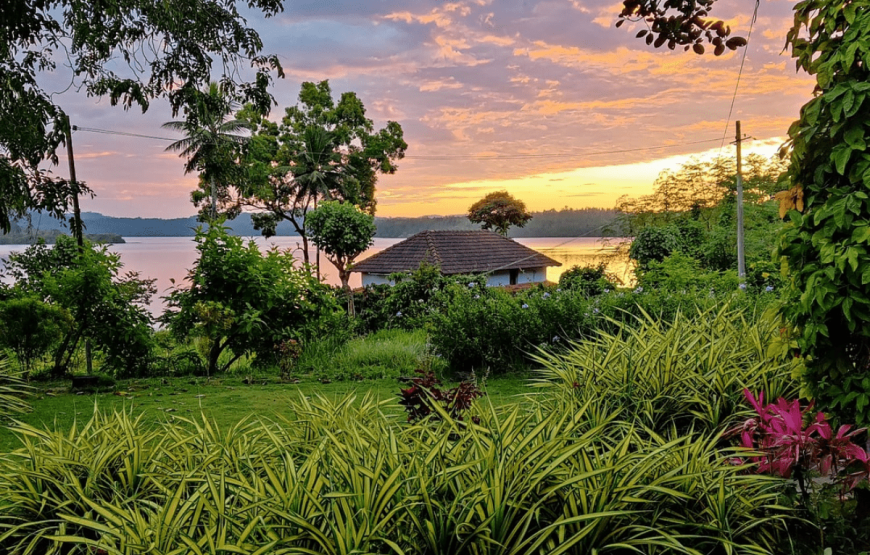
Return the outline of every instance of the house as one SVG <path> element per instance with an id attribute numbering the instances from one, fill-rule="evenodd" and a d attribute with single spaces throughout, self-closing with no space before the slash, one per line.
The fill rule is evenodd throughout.
<path id="1" fill-rule="evenodd" d="M 443 275 L 487 273 L 487 285 L 497 286 L 544 282 L 546 278 L 546 269 L 550 266 L 562 266 L 559 262 L 503 236 L 489 231 L 424 231 L 413 236 L 355 264 L 351 271 L 361 273 L 363 286 L 378 284 L 392 284 L 388 277 L 392 273 L 414 271 L 424 262 L 439 267 Z"/>

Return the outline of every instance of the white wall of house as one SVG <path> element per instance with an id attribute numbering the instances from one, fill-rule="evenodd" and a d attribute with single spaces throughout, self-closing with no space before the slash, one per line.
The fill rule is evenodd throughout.
<path id="1" fill-rule="evenodd" d="M 538 283 L 546 280 L 546 267 L 540 267 L 519 271 L 517 278 L 517 284 L 532 283 Z M 386 284 L 387 285 L 395 285 L 386 275 L 365 273 L 361 273 L 362 286 Z M 504 270 L 493 273 L 487 277 L 487 286 L 501 286 L 510 285 L 510 270 Z"/>
<path id="2" fill-rule="evenodd" d="M 517 278 L 517 284 L 532 283 L 542 282 L 546 280 L 546 267 L 527 269 L 519 271 Z M 501 286 L 510 285 L 510 270 L 503 270 L 494 273 L 489 276 L 487 280 L 487 286 Z"/>
<path id="3" fill-rule="evenodd" d="M 394 282 L 388 279 L 386 275 L 375 274 L 365 273 L 361 273 L 362 286 L 379 285 L 383 284 L 390 285 L 394 285 Z"/>

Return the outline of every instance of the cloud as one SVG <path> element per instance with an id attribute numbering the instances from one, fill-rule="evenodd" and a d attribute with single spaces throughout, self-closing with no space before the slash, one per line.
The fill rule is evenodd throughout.
<path id="1" fill-rule="evenodd" d="M 537 209 L 570 206 L 609 206 L 618 194 L 648 191 L 660 170 L 680 161 L 673 156 L 697 153 L 732 133 L 737 118 L 759 146 L 782 138 L 812 93 L 813 78 L 796 74 L 788 55 L 781 55 L 784 35 L 792 20 L 791 3 L 766 1 L 752 34 L 728 130 L 725 130 L 743 51 L 716 57 L 649 47 L 633 37 L 639 26 L 612 27 L 621 5 L 614 0 L 528 0 L 523 2 L 407 0 L 380 0 L 376 2 L 299 0 L 288 4 L 282 15 L 267 20 L 251 11 L 249 19 L 264 39 L 266 51 L 278 53 L 288 78 L 276 81 L 273 92 L 278 103 L 271 116 L 279 119 L 285 107 L 295 104 L 301 81 L 329 79 L 334 93 L 356 91 L 377 127 L 392 119 L 402 124 L 409 149 L 396 174 L 379 177 L 379 212 L 383 215 L 461 213 L 475 194 L 491 189 L 513 189 Z M 88 209 L 121 215 L 178 216 L 194 213 L 188 198 L 197 176 L 183 174 L 183 162 L 175 154 L 162 152 L 167 142 L 80 133 L 75 137 L 79 176 L 97 191 L 97 199 L 85 201 Z M 72 93 L 59 97 L 75 124 L 165 137 L 160 125 L 173 118 L 165 101 L 156 101 L 145 115 L 110 107 L 107 102 Z M 740 0 L 717 0 L 713 16 L 729 20 L 737 34 L 746 34 L 753 6 Z M 50 85 L 66 86 L 58 76 Z"/>

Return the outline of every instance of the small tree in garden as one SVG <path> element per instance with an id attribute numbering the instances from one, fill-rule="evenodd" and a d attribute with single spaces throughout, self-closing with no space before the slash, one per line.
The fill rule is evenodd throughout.
<path id="1" fill-rule="evenodd" d="M 37 359 L 46 355 L 72 325 L 71 319 L 67 311 L 62 308 L 47 304 L 32 296 L 25 296 L 0 302 L 0 346 L 10 349 L 15 353 L 25 377 L 29 376 Z"/>
<path id="2" fill-rule="evenodd" d="M 482 199 L 476 202 L 469 208 L 468 219 L 473 223 L 482 224 L 482 229 L 495 231 L 503 236 L 507 236 L 508 230 L 511 226 L 523 227 L 532 219 L 532 215 L 528 212 L 524 203 L 511 195 L 506 191 L 496 191 L 488 194 Z"/>
<path id="3" fill-rule="evenodd" d="M 199 337 L 206 355 L 209 374 L 223 371 L 244 354 L 255 353 L 260 361 L 275 361 L 276 346 L 290 339 L 300 340 L 323 334 L 341 309 L 328 287 L 319 283 L 305 268 L 295 268 L 293 257 L 276 249 L 261 253 L 253 241 L 245 243 L 241 238 L 229 235 L 224 227 L 215 224 L 206 231 L 198 230 L 196 239 L 199 256 L 187 279 L 190 287 L 174 289 L 167 298 L 168 310 L 159 318 L 178 338 Z M 221 360 L 225 351 L 231 354 Z"/>
<path id="4" fill-rule="evenodd" d="M 321 248 L 328 259 L 338 270 L 342 287 L 347 295 L 349 315 L 354 315 L 354 306 L 352 292 L 349 285 L 350 268 L 355 259 L 372 244 L 376 229 L 373 216 L 362 211 L 352 204 L 335 201 L 323 203 L 307 215 L 306 226 L 314 244 Z"/>
<path id="5" fill-rule="evenodd" d="M 72 358 L 83 341 L 89 339 L 104 355 L 104 366 L 118 372 L 135 373 L 146 369 L 152 344 L 151 316 L 146 308 L 154 291 L 154 279 L 140 279 L 136 272 L 121 273 L 122 265 L 119 255 L 111 252 L 104 246 L 94 246 L 87 241 L 81 251 L 72 237 L 59 236 L 53 248 L 41 243 L 29 247 L 23 252 L 10 255 L 6 271 L 17 283 L 12 289 L 12 296 L 33 297 L 70 315 L 70 325 L 60 327 L 61 337 L 53 346 L 54 374 L 59 377 L 68 371 Z"/>

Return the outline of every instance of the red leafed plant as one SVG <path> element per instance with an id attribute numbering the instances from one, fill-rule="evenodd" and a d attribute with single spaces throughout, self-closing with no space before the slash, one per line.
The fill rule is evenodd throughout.
<path id="1" fill-rule="evenodd" d="M 870 458 L 865 450 L 853 442 L 856 436 L 864 432 L 864 428 L 852 430 L 850 425 L 842 425 L 835 433 L 822 412 L 811 415 L 813 403 L 802 409 L 797 399 L 790 402 L 780 397 L 776 403 L 765 405 L 763 392 L 757 398 L 749 390 L 744 390 L 744 395 L 757 414 L 732 432 L 740 435 L 742 446 L 764 454 L 750 458 L 749 462 L 757 464 L 757 472 L 771 474 L 794 479 L 798 482 L 802 495 L 807 496 L 807 483 L 814 472 L 842 483 L 845 488 L 851 489 L 867 478 L 870 471 Z"/>
<path id="2" fill-rule="evenodd" d="M 474 382 L 462 382 L 456 387 L 444 390 L 439 387 L 441 382 L 437 379 L 432 371 L 425 372 L 417 369 L 419 376 L 400 378 L 400 380 L 411 385 L 407 388 L 400 390 L 400 403 L 408 413 L 408 421 L 412 422 L 429 417 L 438 418 L 437 414 L 432 405 L 436 402 L 453 420 L 463 421 L 463 413 L 469 409 L 475 399 L 485 395 Z M 477 422 L 477 417 L 473 417 L 473 421 Z"/>

